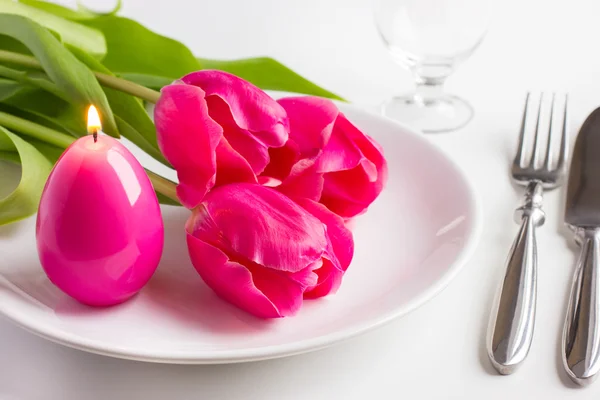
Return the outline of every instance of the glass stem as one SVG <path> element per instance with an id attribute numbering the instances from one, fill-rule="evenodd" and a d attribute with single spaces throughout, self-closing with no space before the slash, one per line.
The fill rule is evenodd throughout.
<path id="1" fill-rule="evenodd" d="M 427 105 L 437 103 L 444 95 L 444 85 L 446 77 L 437 77 L 433 78 L 429 77 L 424 77 L 415 75 L 416 88 L 414 96 L 416 102 Z"/>

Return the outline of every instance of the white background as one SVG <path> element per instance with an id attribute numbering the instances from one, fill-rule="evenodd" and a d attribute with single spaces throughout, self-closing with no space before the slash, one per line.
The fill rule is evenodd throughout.
<path id="1" fill-rule="evenodd" d="M 559 338 L 575 255 L 562 228 L 561 191 L 550 192 L 545 199 L 548 221 L 539 234 L 539 290 L 537 323 L 533 346 L 526 364 L 514 375 L 504 378 L 493 373 L 483 347 L 490 302 L 516 229 L 511 216 L 521 194 L 507 179 L 508 161 L 513 150 L 525 92 L 530 89 L 565 90 L 571 93 L 573 135 L 587 114 L 600 104 L 600 31 L 598 27 L 600 3 L 594 0 L 549 1 L 539 0 L 498 0 L 491 28 L 480 49 L 450 78 L 447 88 L 469 99 L 476 109 L 476 117 L 463 131 L 431 137 L 468 171 L 481 196 L 485 215 L 483 238 L 474 258 L 444 292 L 411 314 L 376 331 L 325 350 L 285 359 L 226 366 L 174 366 L 125 361 L 89 354 L 48 343 L 0 319 L 0 399 L 251 399 L 526 399 L 591 399 L 600 397 L 600 382 L 581 390 L 570 385 L 560 366 Z M 270 55 L 312 80 L 354 102 L 371 107 L 393 94 L 411 90 L 411 76 L 392 62 L 376 34 L 369 0 L 243 0 L 161 1 L 126 0 L 121 14 L 137 19 L 150 28 L 186 43 L 198 56 L 220 58 Z M 109 8 L 111 2 L 98 2 L 98 8 Z"/>

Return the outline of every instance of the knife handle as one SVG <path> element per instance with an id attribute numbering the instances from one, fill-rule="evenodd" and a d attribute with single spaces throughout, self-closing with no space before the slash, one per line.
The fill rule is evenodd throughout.
<path id="1" fill-rule="evenodd" d="M 576 265 L 563 333 L 563 364 L 570 378 L 579 385 L 585 386 L 594 381 L 600 368 L 600 312 L 600 276 L 599 272 L 600 250 L 600 229 L 587 229 L 579 232 L 581 245 L 579 258 Z"/>
<path id="2" fill-rule="evenodd" d="M 533 336 L 536 310 L 537 272 L 537 248 L 535 230 L 544 223 L 545 216 L 541 208 L 542 190 L 540 183 L 534 182 L 528 188 L 525 204 L 516 211 L 515 216 L 521 222 L 521 226 L 507 259 L 505 276 L 498 290 L 490 320 L 490 326 L 488 330 L 488 354 L 492 364 L 499 373 L 505 375 L 512 374 L 525 359 L 529 351 Z"/>

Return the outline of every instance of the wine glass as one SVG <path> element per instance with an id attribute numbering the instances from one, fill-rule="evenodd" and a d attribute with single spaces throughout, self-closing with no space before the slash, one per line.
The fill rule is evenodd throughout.
<path id="1" fill-rule="evenodd" d="M 390 118 L 405 122 L 427 133 L 446 132 L 462 127 L 470 121 L 473 115 L 473 108 L 464 99 L 444 93 L 444 82 L 460 63 L 471 55 L 484 38 L 491 14 L 491 0 L 376 0 L 374 14 L 377 27 L 381 36 L 394 59 L 413 74 L 417 89 L 410 94 L 392 98 L 382 106 L 383 113 Z"/>

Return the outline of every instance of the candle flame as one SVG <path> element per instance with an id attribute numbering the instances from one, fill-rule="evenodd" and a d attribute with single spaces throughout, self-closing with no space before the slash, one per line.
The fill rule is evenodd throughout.
<path id="1" fill-rule="evenodd" d="M 101 124 L 99 115 L 97 110 L 94 105 L 90 105 L 89 110 L 88 108 L 87 123 L 87 129 L 88 133 L 95 134 L 100 130 L 101 130 Z"/>

